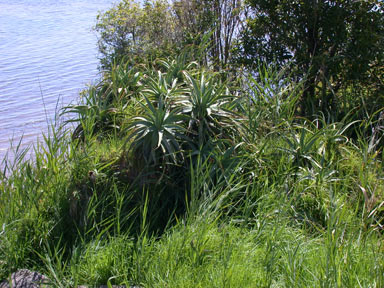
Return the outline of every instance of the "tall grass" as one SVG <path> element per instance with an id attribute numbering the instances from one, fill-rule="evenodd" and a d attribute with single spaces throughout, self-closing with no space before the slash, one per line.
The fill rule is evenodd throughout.
<path id="1" fill-rule="evenodd" d="M 77 127 L 74 132 L 65 126 L 51 128 L 40 143 L 33 147 L 33 157 L 25 159 L 26 151 L 17 146 L 12 161 L 3 160 L 4 171 L 0 175 L 0 278 L 5 279 L 19 268 L 34 269 L 46 274 L 54 287 L 74 287 L 81 285 L 121 284 L 148 287 L 382 287 L 384 283 L 383 241 L 382 235 L 384 196 L 381 149 L 371 141 L 379 141 L 377 134 L 366 137 L 359 120 L 346 118 L 339 122 L 328 121 L 324 115 L 312 121 L 294 116 L 301 83 L 284 83 L 276 71 L 260 69 L 261 80 L 251 79 L 243 89 L 230 83 L 221 83 L 214 73 L 195 64 L 188 65 L 184 56 L 179 63 L 164 60 L 147 68 L 118 66 L 98 85 L 84 92 L 84 103 L 66 108 L 67 112 L 76 113 Z M 165 116 L 178 115 L 170 123 L 154 119 L 162 108 Z M 141 155 L 146 148 L 152 155 Z M 378 120 L 371 125 L 380 129 Z"/>

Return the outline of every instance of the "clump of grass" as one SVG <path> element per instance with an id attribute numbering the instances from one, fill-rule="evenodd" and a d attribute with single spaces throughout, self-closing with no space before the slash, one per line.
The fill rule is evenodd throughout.
<path id="1" fill-rule="evenodd" d="M 223 83 L 215 73 L 189 60 L 185 55 L 176 59 L 160 60 L 149 66 L 129 67 L 122 64 L 113 68 L 101 83 L 84 92 L 84 103 L 66 108 L 67 113 L 76 113 L 77 128 L 71 132 L 68 126 L 52 127 L 35 148 L 30 159 L 25 158 L 27 151 L 16 147 L 13 161 L 2 160 L 4 169 L 0 176 L 0 278 L 4 279 L 19 268 L 31 268 L 47 274 L 55 287 L 73 287 L 77 285 L 121 284 L 148 287 L 355 287 L 380 287 L 384 284 L 382 239 L 383 211 L 383 169 L 379 145 L 372 144 L 377 137 L 366 138 L 359 121 L 344 119 L 339 122 L 328 121 L 323 114 L 313 121 L 295 116 L 297 100 L 301 88 L 300 83 L 285 83 L 281 77 L 284 73 L 266 68 L 260 69 L 260 80 L 251 79 L 241 89 L 237 83 Z"/>

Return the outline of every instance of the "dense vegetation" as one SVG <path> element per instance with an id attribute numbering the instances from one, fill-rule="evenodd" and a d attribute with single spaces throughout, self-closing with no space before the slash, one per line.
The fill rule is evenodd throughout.
<path id="1" fill-rule="evenodd" d="M 174 1 L 172 5 L 165 1 L 145 1 L 144 6 L 125 0 L 99 17 L 96 29 L 100 34 L 100 47 L 102 54 L 103 79 L 97 84 L 83 91 L 79 103 L 63 109 L 65 123 L 53 125 L 42 143 L 33 148 L 33 156 L 28 159 L 26 150 L 15 148 L 14 156 L 3 160 L 0 187 L 0 279 L 6 278 L 16 269 L 29 268 L 44 272 L 56 287 L 74 287 L 78 285 L 121 284 L 148 287 L 382 287 L 384 283 L 383 217 L 384 185 L 382 145 L 384 124 L 381 49 L 372 47 L 372 54 L 343 61 L 342 54 L 328 55 L 326 46 L 316 45 L 320 50 L 306 56 L 325 59 L 322 66 L 312 59 L 307 63 L 298 59 L 300 43 L 294 50 L 284 37 L 275 34 L 279 21 L 299 20 L 311 1 L 298 1 L 290 8 L 287 1 L 273 1 L 284 19 L 269 11 L 251 13 L 265 8 L 266 1 Z M 383 29 L 382 4 L 366 1 L 315 1 L 314 9 L 337 9 L 340 2 L 351 10 L 374 15 L 373 21 L 379 32 Z M 276 45 L 293 53 L 288 59 L 256 55 Z M 354 79 L 349 73 L 350 65 L 369 65 Z M 271 37 L 264 38 L 253 31 L 261 20 Z M 321 27 L 322 39 L 336 37 L 335 31 Z M 380 32 L 373 41 L 373 47 L 384 40 Z M 330 92 L 332 96 L 332 106 L 323 102 Z M 275 45 L 265 43 L 276 37 Z M 258 20 L 256 15 L 272 16 Z M 348 49 L 345 41 L 338 48 Z M 353 26 L 344 21 L 349 32 Z"/>

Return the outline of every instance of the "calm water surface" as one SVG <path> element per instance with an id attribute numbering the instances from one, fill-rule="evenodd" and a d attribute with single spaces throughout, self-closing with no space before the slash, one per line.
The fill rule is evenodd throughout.
<path id="1" fill-rule="evenodd" d="M 98 78 L 97 39 L 95 34 L 92 30 L 98 11 L 104 11 L 112 6 L 115 1 L 107 0 L 0 0 L 0 163 L 10 145 L 10 138 L 17 142 L 23 135 L 23 144 L 26 145 L 34 142 L 41 133 L 47 129 L 47 124 L 55 115 L 56 105 L 63 106 L 77 99 L 79 91 Z"/>

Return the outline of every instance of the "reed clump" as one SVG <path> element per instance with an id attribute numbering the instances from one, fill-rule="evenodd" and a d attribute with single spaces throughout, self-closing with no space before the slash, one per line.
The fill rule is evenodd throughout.
<path id="1" fill-rule="evenodd" d="M 286 71 L 276 71 L 271 67 L 261 67 L 257 76 L 225 77 L 201 66 L 186 54 L 172 59 L 159 59 L 150 64 L 133 66 L 122 63 L 113 67 L 100 83 L 84 91 L 80 103 L 65 108 L 62 113 L 70 113 L 71 117 L 64 126 L 52 126 L 41 144 L 34 146 L 32 158 L 25 158 L 26 152 L 16 148 L 11 161 L 3 159 L 0 188 L 0 278 L 5 279 L 14 271 L 21 268 L 35 269 L 47 275 L 55 287 L 74 287 L 78 285 L 119 284 L 155 287 L 382 287 L 384 283 L 383 216 L 384 194 L 382 156 L 382 111 L 377 111 L 365 118 L 358 119 L 353 111 L 336 123 L 321 113 L 310 119 L 296 116 L 298 101 L 302 91 L 302 83 L 284 81 Z"/>

